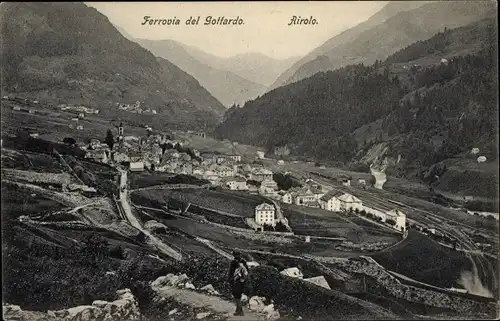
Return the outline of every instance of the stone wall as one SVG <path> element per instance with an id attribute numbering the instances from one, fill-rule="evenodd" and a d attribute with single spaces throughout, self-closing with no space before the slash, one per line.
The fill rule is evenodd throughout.
<path id="1" fill-rule="evenodd" d="M 91 305 L 84 305 L 62 310 L 54 311 L 47 311 L 47 313 L 34 311 L 24 311 L 18 305 L 3 304 L 3 320 L 10 321 L 15 321 L 19 320 L 26 321 L 45 320 L 56 321 L 60 320 L 71 321 L 131 321 L 140 319 L 140 313 L 137 301 L 129 289 L 117 290 L 117 299 L 111 302 L 99 300 L 95 300 Z"/>

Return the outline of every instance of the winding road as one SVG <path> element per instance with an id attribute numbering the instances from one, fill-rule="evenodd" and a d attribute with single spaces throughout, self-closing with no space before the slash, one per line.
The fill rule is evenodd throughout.
<path id="1" fill-rule="evenodd" d="M 173 249 L 169 246 L 164 244 L 160 239 L 153 235 L 148 231 L 144 229 L 139 221 L 135 216 L 132 211 L 132 209 L 128 200 L 127 177 L 127 171 L 122 169 L 118 169 L 121 173 L 120 184 L 120 203 L 123 210 L 129 223 L 134 227 L 143 233 L 147 236 L 150 243 L 159 251 L 164 254 L 177 260 L 182 260 L 182 255 Z"/>

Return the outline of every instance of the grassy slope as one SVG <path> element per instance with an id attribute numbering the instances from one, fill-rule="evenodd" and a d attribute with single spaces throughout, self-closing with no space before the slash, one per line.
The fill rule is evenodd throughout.
<path id="1" fill-rule="evenodd" d="M 462 271 L 471 270 L 471 261 L 461 252 L 456 252 L 451 249 L 443 247 L 436 242 L 425 236 L 416 232 L 410 233 L 406 241 L 387 252 L 376 253 L 372 257 L 383 266 L 388 269 L 405 275 L 419 281 L 442 287 L 458 287 L 457 282 Z"/>

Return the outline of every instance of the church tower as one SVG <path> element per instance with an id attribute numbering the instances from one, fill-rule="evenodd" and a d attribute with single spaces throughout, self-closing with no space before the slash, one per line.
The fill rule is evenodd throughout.
<path id="1" fill-rule="evenodd" d="M 118 129 L 118 134 L 119 136 L 123 136 L 124 131 L 123 124 L 121 121 Z"/>

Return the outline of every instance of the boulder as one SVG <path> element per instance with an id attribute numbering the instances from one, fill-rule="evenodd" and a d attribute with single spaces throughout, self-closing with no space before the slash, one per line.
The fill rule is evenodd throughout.
<path id="1" fill-rule="evenodd" d="M 280 316 L 279 312 L 274 309 L 274 304 L 269 304 L 262 309 L 262 312 L 266 314 L 266 319 L 270 320 L 274 320 L 280 318 Z"/>
<path id="2" fill-rule="evenodd" d="M 248 297 L 247 295 L 243 294 L 242 294 L 241 298 L 241 302 L 245 303 L 244 304 L 248 303 L 249 298 Z"/>
<path id="3" fill-rule="evenodd" d="M 215 289 L 211 284 L 209 284 L 199 289 L 202 291 L 207 293 L 211 295 L 215 295 L 217 296 L 221 294 L 217 291 Z"/>
<path id="4" fill-rule="evenodd" d="M 178 309 L 176 308 L 170 311 L 169 312 L 169 316 L 171 316 L 177 313 L 178 313 Z"/>
<path id="5" fill-rule="evenodd" d="M 197 288 L 190 282 L 186 282 L 184 286 L 186 289 L 191 289 L 195 290 Z"/>
<path id="6" fill-rule="evenodd" d="M 249 309 L 256 312 L 262 312 L 265 306 L 264 302 L 265 300 L 265 298 L 264 297 L 254 296 L 253 297 L 252 296 L 248 302 L 249 308 Z"/>

